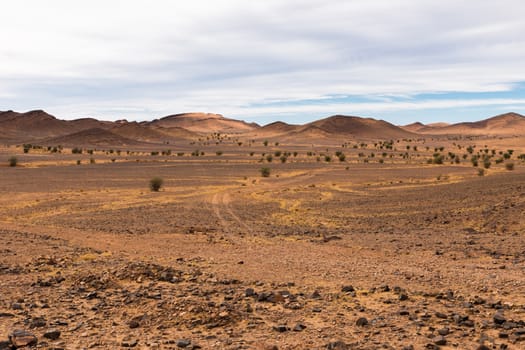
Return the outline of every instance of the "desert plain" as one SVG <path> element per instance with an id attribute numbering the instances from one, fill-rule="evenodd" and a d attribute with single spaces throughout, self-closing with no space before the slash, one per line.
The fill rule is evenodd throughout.
<path id="1" fill-rule="evenodd" d="M 525 349 L 525 136 L 522 128 L 513 133 L 440 132 L 436 128 L 421 134 L 414 124 L 403 129 L 408 133 L 396 135 L 379 123 L 365 133 L 333 133 L 324 125 L 298 129 L 278 124 L 267 127 L 226 132 L 206 132 L 208 125 L 169 142 L 140 142 L 127 144 L 112 133 L 93 139 L 93 132 L 43 139 L 29 145 L 6 138 L 0 150 L 0 349 L 10 349 L 32 335 L 30 347 L 49 349 L 199 349 Z M 155 176 L 164 180 L 159 192 L 148 187 Z M 342 129 L 341 118 L 329 120 Z M 11 157 L 16 157 L 17 166 L 8 166 Z"/>

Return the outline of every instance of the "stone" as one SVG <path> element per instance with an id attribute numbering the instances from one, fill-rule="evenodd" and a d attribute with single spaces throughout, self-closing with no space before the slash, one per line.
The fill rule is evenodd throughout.
<path id="1" fill-rule="evenodd" d="M 59 330 L 55 329 L 51 329 L 47 331 L 42 335 L 46 338 L 52 340 L 56 340 L 60 337 L 61 333 Z"/>
<path id="2" fill-rule="evenodd" d="M 32 333 L 24 330 L 14 330 L 13 332 L 9 334 L 9 339 L 13 347 L 17 348 L 37 345 L 38 341 L 37 337 Z"/>
<path id="3" fill-rule="evenodd" d="M 331 342 L 326 345 L 326 350 L 349 350 L 350 348 L 347 344 L 342 341 L 334 341 L 336 342 Z"/>
<path id="4" fill-rule="evenodd" d="M 355 290 L 353 286 L 349 285 L 345 286 L 343 286 L 341 290 L 343 292 L 347 293 L 351 292 L 355 292 Z"/>
<path id="5" fill-rule="evenodd" d="M 446 319 L 448 318 L 446 314 L 440 312 L 436 312 L 435 315 L 438 318 L 442 319 Z"/>
<path id="6" fill-rule="evenodd" d="M 300 323 L 298 323 L 293 327 L 293 331 L 298 332 L 302 331 L 307 328 L 304 324 Z"/>
<path id="7" fill-rule="evenodd" d="M 181 339 L 176 342 L 176 346 L 180 348 L 185 348 L 191 345 L 191 341 L 187 339 Z"/>
<path id="8" fill-rule="evenodd" d="M 278 325 L 273 327 L 274 330 L 281 333 L 284 332 L 288 331 L 290 329 L 285 325 Z"/>
<path id="9" fill-rule="evenodd" d="M 442 346 L 447 344 L 447 341 L 445 337 L 440 335 L 432 339 L 432 342 L 436 345 Z"/>
<path id="10" fill-rule="evenodd" d="M 495 324 L 500 325 L 506 322 L 506 318 L 499 312 L 498 312 L 493 316 L 493 320 Z"/>
<path id="11" fill-rule="evenodd" d="M 406 293 L 403 293 L 399 294 L 399 299 L 400 301 L 404 301 L 409 299 L 408 295 Z"/>
<path id="12" fill-rule="evenodd" d="M 444 336 L 448 335 L 450 332 L 449 328 L 445 328 L 447 327 L 443 328 L 442 328 L 437 331 L 439 335 Z"/>
<path id="13" fill-rule="evenodd" d="M 138 342 L 136 339 L 126 339 L 122 341 L 121 344 L 122 347 L 129 347 L 129 348 L 137 346 Z"/>
<path id="14" fill-rule="evenodd" d="M 360 327 L 362 327 L 368 325 L 368 321 L 365 317 L 361 317 L 356 321 L 356 325 Z"/>

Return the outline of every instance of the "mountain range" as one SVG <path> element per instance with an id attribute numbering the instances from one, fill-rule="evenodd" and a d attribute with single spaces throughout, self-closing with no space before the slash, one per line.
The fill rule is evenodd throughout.
<path id="1" fill-rule="evenodd" d="M 323 138 L 369 139 L 388 139 L 411 138 L 427 135 L 431 136 L 454 135 L 471 135 L 502 136 L 525 135 L 525 116 L 515 113 L 508 113 L 475 122 L 465 122 L 453 124 L 442 123 L 424 124 L 418 122 L 402 126 L 397 126 L 383 120 L 353 116 L 336 115 L 301 125 L 288 124 L 280 121 L 261 126 L 255 123 L 248 123 L 244 121 L 227 118 L 219 114 L 205 113 L 187 113 L 170 115 L 153 121 L 138 122 L 122 120 L 112 122 L 88 118 L 72 120 L 61 120 L 42 110 L 35 110 L 22 113 L 10 111 L 0 112 L 0 142 L 5 144 L 34 143 L 45 145 L 128 145 L 169 143 L 184 140 L 194 140 L 212 134 L 238 135 L 253 139 L 272 138 L 278 137 L 283 140 L 305 140 Z"/>

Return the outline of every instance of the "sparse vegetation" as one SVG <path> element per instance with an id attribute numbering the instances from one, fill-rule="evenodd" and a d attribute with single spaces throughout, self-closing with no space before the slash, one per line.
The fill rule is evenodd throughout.
<path id="1" fill-rule="evenodd" d="M 162 178 L 158 177 L 155 177 L 150 180 L 149 186 L 152 192 L 158 192 L 161 188 L 164 182 Z"/>
<path id="2" fill-rule="evenodd" d="M 510 162 L 505 164 L 505 168 L 510 171 L 514 170 L 514 163 Z"/>
<path id="3" fill-rule="evenodd" d="M 13 156 L 9 158 L 8 161 L 10 167 L 16 167 L 18 163 L 18 161 L 17 157 Z"/>
<path id="4" fill-rule="evenodd" d="M 269 167 L 264 167 L 260 169 L 261 175 L 263 177 L 269 177 L 271 172 Z"/>

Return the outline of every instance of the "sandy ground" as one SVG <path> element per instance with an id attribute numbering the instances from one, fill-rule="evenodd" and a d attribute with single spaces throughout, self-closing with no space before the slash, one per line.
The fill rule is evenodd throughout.
<path id="1" fill-rule="evenodd" d="M 16 154 L 20 162 L 17 167 L 0 166 L 0 252 L 0 342 L 0 349 L 8 348 L 8 335 L 15 329 L 26 330 L 38 338 L 38 347 L 58 349 L 102 348 L 305 349 L 485 349 L 519 349 L 525 347 L 525 214 L 525 162 L 516 158 L 524 149 L 523 139 L 493 139 L 485 140 L 452 140 L 400 141 L 392 151 L 369 142 L 366 146 L 315 144 L 309 145 L 220 145 L 223 155 L 216 155 L 217 146 L 200 146 L 206 155 L 152 156 L 147 152 L 117 155 L 98 150 L 94 155 L 52 154 L 35 149 L 24 155 L 20 148 L 0 148 L 0 158 Z M 436 152 L 466 154 L 466 146 L 475 144 L 479 149 L 496 149 L 490 168 L 481 177 L 470 161 L 470 154 L 458 164 L 446 158 L 443 165 L 426 163 Z M 165 179 L 161 192 L 150 192 L 148 182 L 154 175 Z M 282 164 L 275 151 L 294 153 Z M 510 149 L 515 150 L 509 160 L 494 162 Z M 260 167 L 270 167 L 271 177 L 260 177 Z M 346 159 L 339 162 L 336 151 L 345 152 Z M 273 162 L 265 160 L 269 153 L 273 154 Z M 513 171 L 504 165 L 513 162 Z"/>

